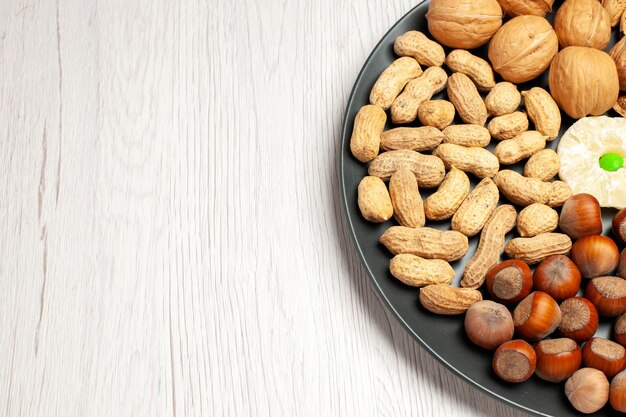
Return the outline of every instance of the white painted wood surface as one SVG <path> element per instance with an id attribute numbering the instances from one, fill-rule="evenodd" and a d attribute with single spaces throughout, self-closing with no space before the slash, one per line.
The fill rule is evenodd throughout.
<path id="1" fill-rule="evenodd" d="M 415 4 L 409 0 L 240 0 L 105 0 L 2 0 L 0 10 L 0 191 L 0 415 L 5 416 L 382 416 L 523 416 L 458 379 L 417 345 L 385 310 L 371 289 L 350 242 L 340 208 L 336 164 L 343 113 L 350 89 L 366 56 L 389 27 Z"/>

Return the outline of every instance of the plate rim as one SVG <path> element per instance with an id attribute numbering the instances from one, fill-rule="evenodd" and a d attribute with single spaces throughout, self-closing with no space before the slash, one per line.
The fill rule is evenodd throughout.
<path id="1" fill-rule="evenodd" d="M 456 377 L 496 399 L 501 402 L 535 416 L 548 417 L 553 416 L 529 408 L 491 390 L 470 378 L 448 362 L 425 342 L 408 324 L 394 307 L 383 291 L 370 268 L 357 239 L 353 221 L 349 212 L 344 165 L 344 158 L 349 156 L 344 154 L 351 132 L 348 126 L 349 111 L 355 100 L 355 94 L 363 77 L 365 70 L 372 61 L 375 54 L 381 47 L 382 43 L 396 27 L 407 19 L 413 14 L 415 10 L 431 0 L 419 0 L 416 4 L 393 24 L 378 41 L 363 64 L 355 80 L 346 105 L 342 124 L 340 148 L 338 154 L 338 165 L 341 182 L 340 186 L 343 216 L 347 223 L 352 242 L 371 285 L 374 289 L 378 299 L 382 301 L 387 310 L 391 311 L 395 318 L 416 342 L 439 362 L 452 372 Z"/>

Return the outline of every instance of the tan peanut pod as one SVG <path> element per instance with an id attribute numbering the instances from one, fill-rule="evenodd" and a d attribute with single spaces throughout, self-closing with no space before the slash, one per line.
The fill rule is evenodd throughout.
<path id="1" fill-rule="evenodd" d="M 521 95 L 516 85 L 509 82 L 500 82 L 493 87 L 485 99 L 485 104 L 489 114 L 496 117 L 510 114 L 516 111 L 521 102 Z"/>
<path id="2" fill-rule="evenodd" d="M 423 202 L 419 192 L 418 184 L 415 176 L 412 171 L 407 168 L 403 168 L 396 171 L 392 176 L 389 183 L 389 191 L 393 208 L 394 215 L 400 225 L 410 227 L 421 227 L 425 225 L 425 218 Z"/>
<path id="3" fill-rule="evenodd" d="M 442 142 L 469 147 L 486 147 L 491 142 L 491 136 L 487 128 L 483 126 L 468 124 L 461 124 L 457 125 L 452 125 L 444 129 L 443 132 L 444 137 Z"/>
<path id="4" fill-rule="evenodd" d="M 534 237 L 524 238 L 516 238 L 509 241 L 505 247 L 505 253 L 511 258 L 520 260 L 532 265 L 540 262 L 550 256 L 555 255 L 565 255 L 571 250 L 572 242 L 568 235 L 557 233 L 544 233 Z"/>
<path id="5" fill-rule="evenodd" d="M 482 91 L 489 91 L 496 85 L 494 73 L 490 64 L 485 60 L 472 54 L 466 50 L 456 49 L 449 53 L 446 59 L 446 64 L 453 72 L 465 74 L 473 81 L 478 89 Z"/>
<path id="6" fill-rule="evenodd" d="M 454 270 L 447 261 L 436 259 L 426 259 L 410 254 L 399 254 L 390 260 L 390 271 L 393 276 L 405 284 L 414 287 L 420 287 L 437 284 L 451 284 L 455 274 Z"/>
<path id="7" fill-rule="evenodd" d="M 452 166 L 438 190 L 427 198 L 424 203 L 424 209 L 427 220 L 438 221 L 445 220 L 451 218 L 463 202 L 468 194 L 470 189 L 470 181 L 467 175 L 462 171 Z"/>
<path id="8" fill-rule="evenodd" d="M 362 162 L 367 162 L 373 160 L 377 156 L 379 152 L 381 133 L 383 132 L 387 117 L 385 111 L 377 106 L 367 105 L 362 107 L 356 115 L 350 145 L 351 151 L 355 158 Z"/>
<path id="9" fill-rule="evenodd" d="M 611 22 L 612 27 L 616 26 L 620 21 L 623 14 L 626 9 L 626 0 L 602 0 L 602 6 L 606 9 L 609 14 Z"/>
<path id="10" fill-rule="evenodd" d="M 464 122 L 470 124 L 477 124 L 481 126 L 485 125 L 488 116 L 484 101 L 480 95 L 475 84 L 467 75 L 460 73 L 455 73 L 448 78 L 448 87 L 447 91 L 449 100 L 453 103 L 459 115 Z"/>
<path id="11" fill-rule="evenodd" d="M 465 313 L 473 304 L 482 300 L 482 295 L 478 290 L 466 288 L 460 288 L 445 284 L 428 285 L 420 289 L 419 299 L 422 306 L 429 311 L 436 314 L 445 315 L 457 315 Z"/>
<path id="12" fill-rule="evenodd" d="M 536 131 L 526 131 L 519 134 L 514 138 L 500 142 L 494 149 L 494 154 L 502 165 L 511 165 L 516 163 L 531 156 L 545 148 L 547 137 Z"/>
<path id="13" fill-rule="evenodd" d="M 421 123 L 425 126 L 432 126 L 438 129 L 442 130 L 451 125 L 454 120 L 455 113 L 455 109 L 453 104 L 446 100 L 432 100 L 423 104 L 418 111 L 418 117 Z"/>
<path id="14" fill-rule="evenodd" d="M 529 90 L 522 93 L 524 100 L 524 104 L 529 117 L 533 121 L 536 130 L 547 136 L 549 141 L 558 137 L 561 125 L 561 115 L 559 107 L 550 94 L 545 90 L 539 87 L 534 87 Z"/>
<path id="15" fill-rule="evenodd" d="M 369 175 L 376 176 L 386 181 L 399 169 L 404 168 L 408 168 L 414 173 L 421 188 L 432 188 L 438 186 L 443 180 L 445 176 L 445 167 L 443 162 L 440 158 L 430 155 L 424 155 L 411 150 L 396 150 L 382 153 L 371 162 L 368 171 Z"/>
<path id="16" fill-rule="evenodd" d="M 401 226 L 392 226 L 381 236 L 380 241 L 392 254 L 411 254 L 428 259 L 442 259 L 449 262 L 457 260 L 463 257 L 468 249 L 468 238 L 459 232 L 449 230 L 445 231 L 426 227 L 412 228 Z"/>
<path id="17" fill-rule="evenodd" d="M 501 140 L 507 140 L 512 139 L 524 131 L 528 130 L 529 124 L 528 118 L 525 112 L 518 111 L 505 115 L 496 117 L 491 120 L 488 126 L 488 129 L 492 137 Z"/>
<path id="18" fill-rule="evenodd" d="M 492 177 L 499 171 L 499 163 L 497 157 L 486 149 L 478 147 L 466 147 L 453 144 L 445 143 L 438 146 L 433 154 L 441 159 L 444 163 L 446 168 L 453 166 L 465 172 L 471 173 L 480 178 Z"/>
<path id="19" fill-rule="evenodd" d="M 380 145 L 383 150 L 403 150 L 426 151 L 435 149 L 443 141 L 443 133 L 437 128 L 429 126 L 421 127 L 402 127 L 392 129 L 382 132 L 380 139 Z"/>
<path id="20" fill-rule="evenodd" d="M 430 100 L 433 95 L 441 91 L 445 88 L 448 78 L 446 72 L 440 67 L 431 67 L 426 69 L 421 76 L 409 82 L 402 93 L 396 99 L 391 106 L 391 114 L 393 123 L 398 124 L 409 123 L 415 121 L 418 115 L 418 111 L 422 104 Z"/>
<path id="21" fill-rule="evenodd" d="M 456 212 L 452 218 L 451 226 L 452 230 L 458 231 L 464 235 L 470 237 L 479 233 L 498 205 L 499 195 L 498 189 L 490 178 L 485 178 L 472 190 Z"/>
<path id="22" fill-rule="evenodd" d="M 465 268 L 461 286 L 475 289 L 480 287 L 483 283 L 490 268 L 498 263 L 505 243 L 505 235 L 515 227 L 516 221 L 517 213 L 514 207 L 510 205 L 503 205 L 497 207 L 483 228 L 477 250 L 475 254 L 468 262 Z"/>
<path id="23" fill-rule="evenodd" d="M 559 220 L 558 214 L 555 210 L 544 204 L 535 203 L 526 207 L 519 213 L 517 221 L 517 229 L 521 237 L 533 237 L 545 233 L 553 232 L 557 228 Z"/>
<path id="24" fill-rule="evenodd" d="M 558 174 L 560 167 L 560 159 L 557 153 L 551 149 L 543 149 L 531 156 L 525 166 L 524 171 L 524 176 L 531 178 L 536 178 L 544 181 L 549 181 Z"/>
<path id="25" fill-rule="evenodd" d="M 390 197 L 385 184 L 379 177 L 367 176 L 360 181 L 358 188 L 358 205 L 362 215 L 367 221 L 378 223 L 384 222 L 390 219 L 393 214 L 393 208 Z"/>
<path id="26" fill-rule="evenodd" d="M 418 63 L 415 59 L 408 57 L 401 57 L 388 66 L 381 74 L 375 83 L 370 93 L 370 104 L 375 105 L 387 110 L 402 91 L 408 82 L 422 75 L 422 71 Z"/>
<path id="27" fill-rule="evenodd" d="M 572 196 L 572 192 L 569 186 L 562 181 L 544 182 L 539 179 L 533 178 L 527 178 L 516 172 L 511 170 L 502 170 L 495 175 L 494 180 L 503 195 L 511 202 L 523 206 L 527 206 L 534 203 L 538 203 L 545 204 L 551 207 L 558 207 L 563 205 L 565 201 Z"/>
<path id="28" fill-rule="evenodd" d="M 421 32 L 412 30 L 405 33 L 396 38 L 394 45 L 394 50 L 397 55 L 402 56 L 408 56 L 414 58 L 420 64 L 428 67 L 435 66 L 442 66 L 445 60 L 445 52 L 442 46 L 428 38 Z"/>

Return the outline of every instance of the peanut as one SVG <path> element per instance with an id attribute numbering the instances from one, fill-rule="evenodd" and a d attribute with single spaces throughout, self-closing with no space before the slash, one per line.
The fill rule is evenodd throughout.
<path id="1" fill-rule="evenodd" d="M 428 126 L 422 127 L 403 127 L 391 129 L 383 132 L 380 138 L 380 145 L 383 150 L 403 150 L 425 151 L 434 149 L 443 141 L 443 134 L 438 128 Z"/>
<path id="2" fill-rule="evenodd" d="M 436 284 L 427 286 L 420 289 L 419 299 L 422 306 L 429 311 L 436 314 L 447 315 L 456 315 L 465 313 L 473 304 L 482 300 L 482 295 L 478 290 L 466 288 L 459 288 L 446 284 Z"/>
<path id="3" fill-rule="evenodd" d="M 617 25 L 620 21 L 620 19 L 626 9 L 626 0 L 602 0 L 602 5 L 607 11 L 610 17 L 611 21 L 611 26 L 613 27 Z"/>
<path id="4" fill-rule="evenodd" d="M 367 162 L 373 160 L 378 155 L 379 151 L 381 137 L 387 118 L 385 111 L 378 106 L 366 105 L 361 108 L 355 117 L 354 126 L 351 138 L 350 146 L 352 154 L 361 162 Z"/>
<path id="5" fill-rule="evenodd" d="M 398 37 L 394 43 L 394 50 L 397 55 L 402 56 L 409 56 L 413 58 L 422 65 L 429 67 L 434 66 L 442 66 L 445 60 L 445 52 L 442 46 L 426 37 L 427 36 L 418 31 L 409 31 Z"/>
<path id="6" fill-rule="evenodd" d="M 521 237 L 533 237 L 545 233 L 553 232 L 557 228 L 559 219 L 558 213 L 553 209 L 543 204 L 535 203 L 526 207 L 519 213 L 517 221 L 517 229 Z"/>
<path id="7" fill-rule="evenodd" d="M 433 95 L 441 91 L 445 88 L 448 78 L 445 70 L 439 67 L 431 67 L 426 69 L 421 76 L 409 82 L 402 93 L 396 99 L 391 106 L 391 111 L 392 121 L 397 124 L 408 123 L 412 122 L 417 118 L 419 107 L 431 99 Z"/>
<path id="8" fill-rule="evenodd" d="M 379 106 L 384 109 L 387 110 L 402 91 L 408 82 L 420 76 L 422 71 L 418 63 L 415 59 L 408 57 L 402 57 L 397 59 L 384 70 L 375 83 L 370 93 L 370 104 Z"/>
<path id="9" fill-rule="evenodd" d="M 540 262 L 546 258 L 553 255 L 563 255 L 568 253 L 572 246 L 571 239 L 567 235 L 559 233 L 544 233 L 534 237 L 524 238 L 516 238 L 509 241 L 505 248 L 505 253 L 511 258 L 521 260 L 532 265 Z"/>
<path id="10" fill-rule="evenodd" d="M 516 85 L 509 82 L 500 82 L 494 86 L 485 99 L 485 104 L 489 114 L 495 116 L 501 116 L 513 113 L 519 106 L 521 102 L 521 95 L 518 90 Z"/>
<path id="11" fill-rule="evenodd" d="M 412 228 L 401 226 L 392 226 L 381 236 L 380 241 L 392 254 L 411 254 L 428 259 L 442 259 L 450 262 L 462 258 L 468 250 L 468 241 L 467 237 L 460 233 L 455 231 L 444 231 L 426 227 Z"/>
<path id="12" fill-rule="evenodd" d="M 454 105 L 461 119 L 466 123 L 484 126 L 488 117 L 486 108 L 482 98 L 478 92 L 476 86 L 467 75 L 460 73 L 455 73 L 448 78 L 448 87 L 447 91 L 449 99 Z"/>
<path id="13" fill-rule="evenodd" d="M 488 129 L 492 137 L 501 140 L 507 140 L 515 137 L 522 132 L 526 131 L 530 125 L 526 113 L 518 111 L 505 115 L 496 117 L 491 120 L 488 126 Z"/>
<path id="14" fill-rule="evenodd" d="M 494 154 L 502 165 L 509 165 L 514 164 L 533 155 L 539 151 L 545 148 L 547 137 L 536 131 L 526 131 L 519 134 L 514 138 L 509 140 L 506 140 L 498 144 L 494 150 Z"/>
<path id="15" fill-rule="evenodd" d="M 524 172 L 524 176 L 531 178 L 536 178 L 544 181 L 549 181 L 556 176 L 560 168 L 560 159 L 557 153 L 551 149 L 544 149 L 531 156 L 525 166 Z"/>
<path id="16" fill-rule="evenodd" d="M 550 141 L 558 137 L 561 125 L 561 114 L 558 106 L 550 94 L 545 90 L 539 87 L 534 87 L 528 91 L 524 91 L 523 94 L 525 107 L 529 117 L 533 121 L 536 130 L 547 136 Z"/>
<path id="17" fill-rule="evenodd" d="M 451 226 L 452 230 L 458 231 L 464 235 L 470 237 L 479 233 L 489 218 L 496 208 L 499 198 L 498 188 L 490 178 L 484 178 L 472 191 L 463 202 L 452 218 Z"/>
<path id="18" fill-rule="evenodd" d="M 466 266 L 461 284 L 463 287 L 476 289 L 482 285 L 490 268 L 499 262 L 501 253 L 505 243 L 505 235 L 512 230 L 515 225 L 517 213 L 514 207 L 510 205 L 502 205 L 495 210 L 483 228 L 477 250 L 475 254 L 469 261 Z"/>
<path id="19" fill-rule="evenodd" d="M 453 122 L 455 114 L 455 109 L 453 104 L 445 100 L 432 100 L 423 104 L 418 111 L 418 117 L 421 123 L 425 126 L 432 126 L 442 130 L 447 127 Z"/>
<path id="20" fill-rule="evenodd" d="M 486 147 L 491 142 L 491 136 L 487 128 L 478 125 L 466 124 L 461 124 L 459 125 L 452 125 L 444 129 L 443 132 L 444 137 L 443 142 L 469 147 Z"/>
<path id="21" fill-rule="evenodd" d="M 413 227 L 420 227 L 425 225 L 425 218 L 423 202 L 419 192 L 418 184 L 415 176 L 412 171 L 407 168 L 403 168 L 396 171 L 392 176 L 389 183 L 389 191 L 395 217 L 402 226 Z"/>
<path id="22" fill-rule="evenodd" d="M 483 59 L 476 56 L 465 50 L 457 49 L 449 53 L 446 59 L 446 64 L 453 72 L 465 74 L 473 81 L 479 90 L 484 91 L 489 91 L 496 85 L 494 73 L 490 64 Z"/>
<path id="23" fill-rule="evenodd" d="M 503 195 L 510 201 L 518 205 L 527 206 L 534 203 L 538 203 L 545 204 L 551 207 L 558 207 L 563 205 L 565 201 L 572 196 L 572 192 L 568 185 L 562 181 L 544 182 L 539 179 L 525 177 L 514 171 L 508 170 L 504 170 L 497 173 L 494 180 Z"/>
<path id="24" fill-rule="evenodd" d="M 445 169 L 444 164 L 439 157 L 428 155 L 423 155 L 417 152 L 410 150 L 396 150 L 382 153 L 371 162 L 368 171 L 369 175 L 376 176 L 386 181 L 400 168 L 408 168 L 414 173 L 418 181 L 419 187 L 426 188 L 432 188 L 438 186 L 443 180 L 445 176 Z"/>
<path id="25" fill-rule="evenodd" d="M 499 163 L 497 157 L 487 150 L 479 147 L 466 147 L 449 143 L 445 143 L 438 146 L 433 155 L 438 156 L 444 163 L 448 170 L 452 165 L 465 172 L 469 172 L 480 178 L 492 177 L 499 171 Z"/>
<path id="26" fill-rule="evenodd" d="M 427 219 L 437 221 L 448 219 L 453 216 L 464 200 L 469 192 L 470 188 L 470 182 L 468 176 L 462 171 L 452 166 L 438 190 L 427 198 L 424 203 L 424 210 Z"/>
<path id="27" fill-rule="evenodd" d="M 409 254 L 399 254 L 390 260 L 390 271 L 393 276 L 405 284 L 415 287 L 419 287 L 436 284 L 451 284 L 455 274 L 454 270 L 449 263 L 443 260 L 436 259 L 430 260 Z"/>
<path id="28" fill-rule="evenodd" d="M 367 221 L 378 223 L 384 222 L 390 219 L 393 214 L 393 208 L 387 188 L 384 183 L 379 177 L 367 176 L 362 179 L 358 187 L 358 205 L 362 215 Z"/>

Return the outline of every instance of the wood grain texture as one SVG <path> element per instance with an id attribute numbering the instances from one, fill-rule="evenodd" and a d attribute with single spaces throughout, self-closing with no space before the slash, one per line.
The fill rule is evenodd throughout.
<path id="1" fill-rule="evenodd" d="M 415 4 L 408 0 L 231 1 L 99 0 L 5 0 L 0 10 L 0 226 L 0 415 L 7 416 L 351 416 L 522 416 L 463 382 L 421 349 L 385 310 L 373 292 L 357 258 L 340 209 L 336 163 L 343 113 L 351 87 L 368 53 L 391 25 Z"/>

